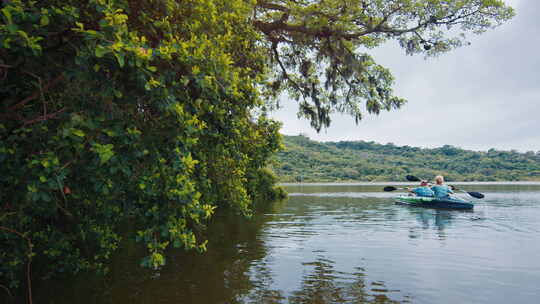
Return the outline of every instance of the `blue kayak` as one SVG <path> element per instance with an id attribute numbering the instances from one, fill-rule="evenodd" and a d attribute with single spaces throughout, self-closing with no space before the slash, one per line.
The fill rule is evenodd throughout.
<path id="1" fill-rule="evenodd" d="M 452 197 L 446 198 L 425 197 L 402 195 L 396 197 L 396 204 L 406 205 L 418 207 L 438 208 L 445 209 L 474 209 L 474 204 L 470 202 L 457 198 Z"/>

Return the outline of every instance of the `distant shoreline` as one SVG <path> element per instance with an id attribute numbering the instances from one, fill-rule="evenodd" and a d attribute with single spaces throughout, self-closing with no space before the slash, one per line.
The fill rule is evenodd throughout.
<path id="1" fill-rule="evenodd" d="M 372 142 L 354 141 L 320 143 L 303 136 L 284 136 L 283 141 L 285 149 L 277 154 L 272 168 L 281 183 L 309 182 L 326 183 L 361 183 L 390 181 L 394 180 L 406 181 L 405 176 L 412 175 L 425 179 L 432 179 L 438 175 L 443 175 L 446 181 L 495 182 L 517 181 L 518 183 L 527 182 L 540 182 L 540 151 L 523 153 L 512 151 L 508 152 L 493 150 L 482 152 L 469 151 L 447 145 L 440 148 L 432 149 L 404 146 L 399 147 L 391 144 L 383 145 Z"/>
<path id="2" fill-rule="evenodd" d="M 334 182 L 294 182 L 278 183 L 279 186 L 373 186 L 396 185 L 416 185 L 419 183 L 403 182 L 345 182 L 338 181 Z M 487 181 L 485 182 L 447 182 L 448 184 L 465 185 L 536 185 L 540 186 L 540 181 Z"/>

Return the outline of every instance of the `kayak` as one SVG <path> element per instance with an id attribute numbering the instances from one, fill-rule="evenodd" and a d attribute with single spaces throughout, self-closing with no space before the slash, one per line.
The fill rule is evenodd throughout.
<path id="1" fill-rule="evenodd" d="M 395 198 L 396 204 L 400 204 L 418 207 L 438 208 L 449 209 L 473 209 L 474 205 L 473 203 L 457 198 L 452 197 L 446 198 L 425 197 L 401 195 Z"/>

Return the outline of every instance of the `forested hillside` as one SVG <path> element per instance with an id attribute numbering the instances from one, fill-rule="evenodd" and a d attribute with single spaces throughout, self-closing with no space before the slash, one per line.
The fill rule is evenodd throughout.
<path id="1" fill-rule="evenodd" d="M 407 173 L 430 179 L 439 174 L 443 174 L 448 181 L 495 181 L 540 180 L 540 152 L 532 152 L 522 153 L 515 151 L 500 151 L 492 149 L 486 152 L 470 151 L 447 145 L 439 148 L 430 149 L 407 146 L 397 146 L 393 144 L 380 144 L 372 142 L 358 141 L 324 142 L 313 141 L 304 136 L 284 136 L 285 150 L 278 154 L 275 169 L 282 182 L 304 181 L 308 182 L 327 181 L 401 181 Z"/>

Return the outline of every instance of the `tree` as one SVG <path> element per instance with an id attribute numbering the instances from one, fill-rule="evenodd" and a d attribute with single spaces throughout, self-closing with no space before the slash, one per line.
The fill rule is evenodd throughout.
<path id="1" fill-rule="evenodd" d="M 258 93 L 265 61 L 258 45 L 258 36 L 249 19 L 252 6 L 242 1 L 177 1 L 145 0 L 33 1 L 14 0 L 2 2 L 0 10 L 0 101 L 0 211 L 0 287 L 4 290 L 16 289 L 23 277 L 30 293 L 31 265 L 41 265 L 33 271 L 40 277 L 91 270 L 106 272 L 108 259 L 118 246 L 123 225 L 129 224 L 135 230 L 125 236 L 135 238 L 147 248 L 148 255 L 141 264 L 156 268 L 166 263 L 162 252 L 168 247 L 205 250 L 204 224 L 218 208 L 228 208 L 249 216 L 254 202 L 259 196 L 276 197 L 283 194 L 274 188 L 275 179 L 265 168 L 271 155 L 280 147 L 279 124 L 253 112 L 263 104 Z"/>
<path id="2" fill-rule="evenodd" d="M 413 0 L 257 0 L 253 21 L 254 26 L 263 33 L 270 63 L 274 68 L 270 88 L 275 96 L 285 90 L 300 104 L 300 115 L 309 119 L 316 131 L 330 124 L 329 113 L 336 111 L 352 115 L 358 124 L 364 111 L 377 114 L 381 111 L 399 108 L 405 103 L 404 99 L 394 96 L 392 89 L 393 79 L 390 71 L 375 62 L 367 51 L 395 39 L 408 54 L 424 54 L 428 56 L 436 56 L 467 43 L 465 33 L 479 34 L 508 20 L 514 15 L 513 9 L 500 0 L 455 0 L 449 1 Z"/>

